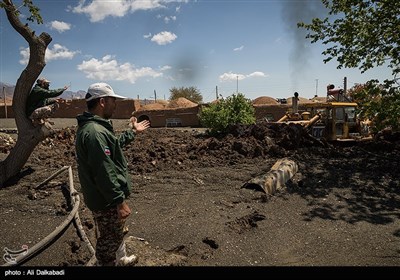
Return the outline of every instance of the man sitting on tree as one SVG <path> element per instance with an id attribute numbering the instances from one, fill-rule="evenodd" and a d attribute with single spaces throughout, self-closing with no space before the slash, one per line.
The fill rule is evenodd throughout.
<path id="1" fill-rule="evenodd" d="M 57 100 L 50 98 L 56 97 L 62 94 L 69 86 L 65 86 L 62 88 L 53 90 L 49 90 L 50 81 L 42 77 L 37 80 L 37 84 L 33 88 L 27 100 L 26 108 L 26 112 L 27 116 L 31 119 L 34 126 L 45 124 L 47 128 L 51 128 L 51 124 L 55 124 L 47 120 L 54 112 L 59 106 Z"/>

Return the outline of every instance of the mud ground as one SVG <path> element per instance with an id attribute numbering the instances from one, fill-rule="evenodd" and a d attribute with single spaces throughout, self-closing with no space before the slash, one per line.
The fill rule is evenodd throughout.
<path id="1" fill-rule="evenodd" d="M 134 212 L 128 220 L 128 251 L 139 256 L 138 266 L 188 266 L 238 267 L 323 266 L 400 267 L 400 155 L 400 141 L 398 135 L 356 144 L 334 145 L 317 141 L 295 126 L 274 126 L 270 124 L 259 124 L 254 126 L 232 128 L 230 134 L 218 138 L 206 136 L 204 130 L 191 128 L 179 129 L 149 129 L 140 135 L 125 150 L 133 183 L 133 192 L 128 202 Z M 56 119 L 56 134 L 38 145 L 20 174 L 0 190 L 0 248 L 20 249 L 22 245 L 33 246 L 51 232 L 66 219 L 71 208 L 68 197 L 68 175 L 64 173 L 43 186 L 38 185 L 63 166 L 72 166 L 75 188 L 79 191 L 80 187 L 76 169 L 74 146 L 75 131 L 74 120 Z M 84 266 L 92 257 L 86 245 L 79 237 L 72 223 L 62 237 L 36 257 L 23 264 L 23 266 Z M 271 196 L 257 189 L 242 188 L 246 182 L 269 171 L 277 160 L 285 157 L 295 161 L 300 169 L 285 187 Z M 81 200 L 79 214 L 90 241 L 95 244 L 92 215 Z M 115 121 L 117 133 L 126 125 L 126 121 Z M 1 159 L 7 157 L 7 151 L 2 150 Z M 2 122 L 3 129 L 8 123 Z"/>

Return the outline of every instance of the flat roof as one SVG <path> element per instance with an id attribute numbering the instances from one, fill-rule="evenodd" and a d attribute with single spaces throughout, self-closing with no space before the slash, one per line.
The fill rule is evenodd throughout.
<path id="1" fill-rule="evenodd" d="M 310 107 L 315 107 L 319 108 L 324 107 L 322 108 L 329 107 L 357 107 L 358 105 L 357 103 L 353 102 L 326 102 L 322 103 L 311 103 L 303 104 L 303 106 Z"/>

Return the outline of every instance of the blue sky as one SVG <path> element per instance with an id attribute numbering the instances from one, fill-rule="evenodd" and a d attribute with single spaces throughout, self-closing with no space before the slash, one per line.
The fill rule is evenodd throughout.
<path id="1" fill-rule="evenodd" d="M 173 87 L 195 87 L 199 89 L 206 103 L 216 98 L 216 90 L 224 97 L 240 92 L 252 100 L 260 96 L 270 96 L 276 98 L 287 98 L 297 91 L 302 97 L 325 96 L 326 86 L 330 83 L 343 88 L 343 78 L 347 76 L 348 88 L 371 79 L 383 80 L 391 77 L 391 71 L 386 67 L 375 68 L 363 74 L 357 69 L 337 69 L 336 60 L 324 65 L 321 53 L 325 48 L 320 44 L 312 44 L 304 38 L 305 31 L 296 28 L 296 22 L 302 21 L 309 22 L 312 18 L 324 15 L 324 10 L 319 0 L 295 0 L 287 1 L 257 0 L 221 0 L 217 1 L 169 0 L 153 0 L 43 1 L 33 1 L 39 8 L 44 21 L 44 25 L 28 24 L 37 34 L 47 31 L 53 38 L 46 54 L 47 64 L 41 75 L 52 81 L 51 88 L 57 88 L 71 84 L 71 91 L 86 90 L 90 84 L 101 81 L 109 83 L 118 94 L 131 98 L 154 99 L 154 90 L 158 99 L 169 99 L 169 90 Z M 29 54 L 27 42 L 9 25 L 4 11 L 0 9 L 0 81 L 14 85 L 25 65 Z M 27 10 L 22 10 L 22 21 L 28 14 Z M 22 1 L 13 0 L 17 6 Z"/>

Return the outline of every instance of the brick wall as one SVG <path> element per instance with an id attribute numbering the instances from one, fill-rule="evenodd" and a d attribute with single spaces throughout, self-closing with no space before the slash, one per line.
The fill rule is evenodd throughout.
<path id="1" fill-rule="evenodd" d="M 13 118 L 15 117 L 14 114 L 12 107 L 12 105 L 7 105 L 7 118 Z M 0 118 L 5 118 L 6 112 L 5 113 L 5 108 L 4 104 L 2 105 L 0 105 Z"/>
<path id="2" fill-rule="evenodd" d="M 113 115 L 113 118 L 118 119 L 122 119 L 126 118 L 129 119 L 134 111 L 136 111 L 140 106 L 140 102 L 137 100 L 117 100 L 117 106 L 115 111 Z"/>
<path id="3" fill-rule="evenodd" d="M 83 99 L 75 99 L 71 100 L 64 100 L 58 104 L 60 105 L 60 106 L 58 110 L 56 110 L 53 116 L 55 118 L 74 118 L 79 114 L 86 110 L 86 101 Z"/>
<path id="4" fill-rule="evenodd" d="M 257 120 L 263 120 L 267 117 L 269 121 L 277 121 L 283 116 L 284 116 L 287 111 L 291 106 L 289 105 L 279 104 L 277 105 L 260 105 L 254 106 L 255 110 L 255 115 Z"/>
<path id="5" fill-rule="evenodd" d="M 198 114 L 200 106 L 189 108 L 168 109 L 160 110 L 149 110 L 136 112 L 140 105 L 138 100 L 119 100 L 117 103 L 117 108 L 113 116 L 116 119 L 129 119 L 133 111 L 135 111 L 135 116 L 139 118 L 149 118 L 152 127 L 163 127 L 167 126 L 167 120 L 176 119 L 180 119 L 181 123 L 181 126 L 199 126 Z M 70 100 L 60 103 L 60 108 L 55 113 L 54 118 L 74 118 L 86 110 L 86 103 L 84 99 L 73 99 L 75 100 Z M 255 115 L 257 120 L 265 119 L 268 115 L 272 115 L 275 121 L 279 120 L 287 111 L 292 106 L 279 104 L 280 105 L 262 105 L 254 106 L 255 110 Z M 11 106 L 7 106 L 7 110 L 8 118 L 14 118 L 13 110 Z M 0 118 L 5 118 L 4 105 L 0 107 Z M 299 109 L 302 107 L 299 104 Z"/>
<path id="6" fill-rule="evenodd" d="M 197 107 L 185 108 L 170 109 L 156 110 L 147 110 L 143 111 L 135 112 L 134 116 L 138 118 L 138 120 L 147 119 L 150 121 L 152 127 L 181 126 L 186 127 L 194 127 L 199 126 L 199 122 L 198 115 L 200 106 L 195 106 Z"/>
<path id="7" fill-rule="evenodd" d="M 59 104 L 60 106 L 58 110 L 56 110 L 53 116 L 55 118 L 75 118 L 78 114 L 82 114 L 83 112 L 87 110 L 86 103 L 85 99 L 74 99 L 72 100 L 61 100 Z M 118 119 L 130 118 L 133 111 L 136 111 L 140 106 L 140 102 L 136 100 L 129 99 L 127 100 L 117 100 L 117 106 L 113 116 L 113 118 Z M 11 105 L 7 105 L 7 118 L 14 118 L 14 114 Z M 5 113 L 4 104 L 0 106 L 0 118 L 5 118 Z"/>

